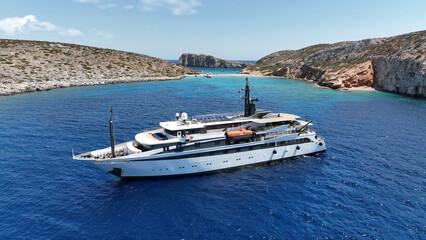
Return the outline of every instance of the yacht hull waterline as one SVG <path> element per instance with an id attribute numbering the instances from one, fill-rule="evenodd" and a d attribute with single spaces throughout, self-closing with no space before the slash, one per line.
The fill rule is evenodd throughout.
<path id="1" fill-rule="evenodd" d="M 86 162 L 124 179 L 178 177 L 211 173 L 223 170 L 236 169 L 247 166 L 271 163 L 277 161 L 326 151 L 325 140 L 310 129 L 311 122 L 300 120 L 298 116 L 284 113 L 274 113 L 257 110 L 254 104 L 257 99 L 250 97 L 250 86 L 246 78 L 245 98 L 245 112 L 240 114 L 214 114 L 189 118 L 186 113 L 176 114 L 176 121 L 160 122 L 161 128 L 141 132 L 135 136 L 135 140 L 116 145 L 113 141 L 110 147 L 73 156 L 74 159 Z"/>

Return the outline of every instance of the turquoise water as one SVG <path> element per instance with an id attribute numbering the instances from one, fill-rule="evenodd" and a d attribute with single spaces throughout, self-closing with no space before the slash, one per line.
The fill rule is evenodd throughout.
<path id="1" fill-rule="evenodd" d="M 195 67 L 191 67 L 191 68 L 199 70 L 207 73 L 218 74 L 239 74 L 237 73 L 243 69 L 240 68 L 213 68 Z"/>
<path id="2" fill-rule="evenodd" d="M 233 172 L 194 177 L 123 182 L 113 175 L 86 164 L 71 159 L 71 148 L 78 153 L 109 146 L 108 124 L 109 110 L 113 105 L 117 142 L 133 139 L 135 134 L 145 128 L 155 127 L 161 121 L 172 119 L 176 112 L 186 112 L 190 115 L 242 111 L 243 105 L 238 90 L 245 85 L 245 77 L 214 76 L 210 78 L 190 77 L 182 80 L 68 88 L 6 97 L 0 97 L 0 164 L 3 170 L 0 176 L 0 239 L 245 239 L 422 239 L 425 235 L 425 184 L 426 154 L 425 129 L 426 101 L 382 92 L 344 92 L 316 87 L 310 83 L 300 81 L 259 77 L 249 77 L 254 97 L 259 97 L 258 108 L 296 114 L 314 121 L 316 131 L 326 139 L 328 150 L 324 153 L 266 166 L 250 167 Z"/>

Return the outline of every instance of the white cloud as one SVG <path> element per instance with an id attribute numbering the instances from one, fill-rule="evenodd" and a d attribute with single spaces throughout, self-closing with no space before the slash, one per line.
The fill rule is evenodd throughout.
<path id="1" fill-rule="evenodd" d="M 14 35 L 18 32 L 23 32 L 25 28 L 29 27 L 30 29 L 37 30 L 42 30 L 47 27 L 49 29 L 53 27 L 54 27 L 54 25 L 46 22 L 41 23 L 37 21 L 36 17 L 33 15 L 28 15 L 21 18 L 17 17 L 5 18 L 1 20 L 0 21 L 0 30 L 2 30 L 5 34 L 10 35 Z"/>
<path id="2" fill-rule="evenodd" d="M 74 36 L 80 36 L 84 34 L 80 31 L 79 30 L 70 28 L 71 29 L 61 29 L 59 33 L 63 35 Z"/>
<path id="3" fill-rule="evenodd" d="M 136 4 L 140 11 L 145 12 L 150 12 L 155 11 L 161 9 L 165 9 L 170 10 L 172 14 L 177 15 L 186 15 L 193 14 L 197 13 L 197 8 L 203 4 L 199 0 L 133 0 L 135 4 L 129 4 L 122 7 L 127 10 L 136 8 Z M 75 2 L 82 3 L 94 4 L 99 8 L 103 10 L 111 8 L 115 8 L 119 6 L 117 4 L 118 0 L 74 0 Z"/>
<path id="4" fill-rule="evenodd" d="M 197 13 L 197 12 L 196 8 L 202 5 L 200 1 L 198 0 L 139 0 L 139 9 L 142 11 L 154 11 L 161 8 L 165 8 L 170 10 L 174 15 L 184 15 Z"/>
<path id="5" fill-rule="evenodd" d="M 106 33 L 101 31 L 97 29 L 92 29 L 92 32 L 96 34 L 98 36 L 105 38 L 113 38 L 114 36 L 114 35 L 110 33 Z"/>
<path id="6" fill-rule="evenodd" d="M 17 17 L 5 18 L 0 20 L 0 31 L 3 31 L 7 35 L 14 35 L 18 33 L 22 33 L 30 31 L 55 31 L 61 34 L 65 35 L 74 36 L 83 35 L 83 33 L 76 29 L 70 29 L 59 27 L 52 23 L 48 22 L 42 22 L 38 21 L 34 15 L 27 15 L 23 17 Z"/>
<path id="7" fill-rule="evenodd" d="M 118 7 L 118 5 L 114 3 L 111 2 L 114 0 L 74 0 L 75 2 L 82 3 L 86 4 L 86 3 L 90 4 L 94 4 L 95 5 L 99 8 L 103 10 L 107 9 L 114 8 Z"/>

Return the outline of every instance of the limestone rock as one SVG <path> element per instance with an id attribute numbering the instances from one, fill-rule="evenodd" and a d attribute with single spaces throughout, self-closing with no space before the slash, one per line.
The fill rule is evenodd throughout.
<path id="1" fill-rule="evenodd" d="M 416 96 L 425 96 L 426 77 L 425 72 L 426 50 L 426 31 L 420 31 L 393 37 L 370 39 L 348 42 L 342 42 L 331 44 L 320 44 L 297 50 L 290 50 L 275 52 L 260 59 L 255 65 L 246 68 L 241 72 L 249 74 L 258 74 L 314 81 L 321 85 L 336 89 L 372 87 L 380 90 Z"/>
<path id="2" fill-rule="evenodd" d="M 185 53 L 180 56 L 178 64 L 183 66 L 192 67 L 201 67 L 222 68 L 244 68 L 249 66 L 253 64 L 245 63 L 244 63 L 217 58 L 213 56 L 202 54 L 197 54 Z"/>
<path id="3" fill-rule="evenodd" d="M 374 82 L 375 88 L 386 91 L 391 92 L 404 94 L 412 96 L 417 96 L 426 97 L 426 66 L 425 61 L 420 61 L 410 58 L 405 59 L 381 57 L 377 57 L 373 59 L 374 73 Z"/>

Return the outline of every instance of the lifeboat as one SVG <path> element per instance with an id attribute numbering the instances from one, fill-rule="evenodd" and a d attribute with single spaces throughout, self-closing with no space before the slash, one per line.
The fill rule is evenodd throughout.
<path id="1" fill-rule="evenodd" d="M 251 130 L 241 129 L 242 130 L 234 131 L 227 131 L 225 134 L 227 142 L 232 143 L 237 142 L 248 141 L 253 138 L 254 134 L 255 133 Z"/>

